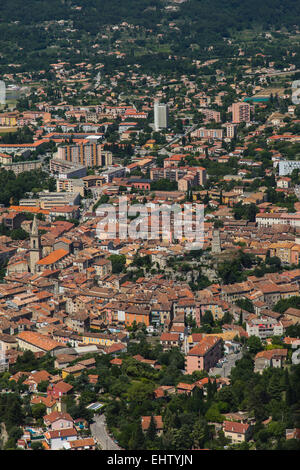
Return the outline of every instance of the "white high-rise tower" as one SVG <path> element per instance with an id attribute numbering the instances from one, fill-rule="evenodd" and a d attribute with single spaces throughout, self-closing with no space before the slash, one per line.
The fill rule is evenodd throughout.
<path id="1" fill-rule="evenodd" d="M 0 81 L 0 103 L 1 105 L 5 105 L 6 103 L 6 86 L 4 81 Z"/>
<path id="2" fill-rule="evenodd" d="M 9 369 L 8 358 L 7 359 L 5 351 L 0 349 L 0 373 L 2 373 Z"/>
<path id="3" fill-rule="evenodd" d="M 167 128 L 168 126 L 169 109 L 167 104 L 161 104 L 156 100 L 154 103 L 154 127 L 155 131 L 159 131 L 161 129 Z"/>

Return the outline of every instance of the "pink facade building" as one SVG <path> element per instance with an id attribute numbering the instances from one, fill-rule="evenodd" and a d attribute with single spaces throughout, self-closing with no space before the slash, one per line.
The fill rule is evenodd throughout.
<path id="1" fill-rule="evenodd" d="M 190 350 L 186 357 L 186 362 L 185 369 L 187 374 L 191 374 L 198 369 L 200 371 L 205 370 L 207 371 L 217 363 L 222 356 L 222 340 L 216 336 L 207 336 L 202 339 Z"/>
<path id="2" fill-rule="evenodd" d="M 239 103 L 234 103 L 232 106 L 232 122 L 238 124 L 242 122 L 250 122 L 250 106 L 248 103 L 242 102 L 237 102 Z"/>
<path id="3" fill-rule="evenodd" d="M 48 430 L 54 431 L 53 430 L 69 429 L 74 427 L 74 423 L 72 417 L 67 413 L 60 412 L 56 411 L 44 416 L 44 424 L 47 426 Z"/>

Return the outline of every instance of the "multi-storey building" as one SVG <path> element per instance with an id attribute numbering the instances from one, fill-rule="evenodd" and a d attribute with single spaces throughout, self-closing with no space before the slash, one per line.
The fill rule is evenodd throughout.
<path id="1" fill-rule="evenodd" d="M 223 431 L 226 438 L 230 439 L 230 441 L 234 444 L 236 444 L 244 442 L 249 440 L 251 434 L 252 428 L 249 424 L 230 421 L 224 421 L 223 424 Z"/>
<path id="2" fill-rule="evenodd" d="M 250 122 L 250 105 L 247 103 L 243 102 L 239 102 L 237 103 L 233 103 L 232 108 L 232 122 L 238 124 L 244 122 Z"/>
<path id="3" fill-rule="evenodd" d="M 282 160 L 284 161 L 279 161 L 278 167 L 279 169 L 279 176 L 283 176 L 290 175 L 293 171 L 295 169 L 300 169 L 300 160 Z"/>
<path id="4" fill-rule="evenodd" d="M 125 167 L 119 166 L 115 165 L 117 166 L 110 167 L 104 172 L 101 175 L 102 179 L 103 179 L 108 183 L 113 182 L 111 181 L 115 178 L 121 178 L 126 175 L 126 171 Z"/>
<path id="5" fill-rule="evenodd" d="M 209 371 L 219 360 L 222 356 L 222 340 L 215 336 L 208 336 L 200 340 L 188 353 L 185 359 L 185 369 L 187 374 L 191 374 L 197 370 L 201 371 L 204 370 Z"/>
<path id="6" fill-rule="evenodd" d="M 284 332 L 282 323 L 277 321 L 270 318 L 256 318 L 250 320 L 246 322 L 246 331 L 249 336 L 256 336 L 260 338 L 260 339 L 264 339 L 271 336 L 282 336 Z"/>
<path id="7" fill-rule="evenodd" d="M 150 180 L 156 181 L 162 179 L 166 179 L 172 181 L 179 181 L 183 178 L 188 175 L 193 175 L 194 184 L 201 186 L 205 184 L 206 180 L 206 169 L 202 167 L 197 167 L 193 168 L 185 167 L 186 168 L 180 167 L 179 168 L 173 167 L 167 167 L 165 168 L 154 168 L 150 169 Z"/>
<path id="8" fill-rule="evenodd" d="M 220 121 L 221 123 L 221 116 L 219 111 L 217 111 L 210 109 L 206 108 L 200 110 L 201 112 L 205 117 L 205 119 L 209 121 L 212 120 L 219 123 Z"/>
<path id="9" fill-rule="evenodd" d="M 227 123 L 226 125 L 225 123 L 226 133 L 226 137 L 231 138 L 231 139 L 235 137 L 236 133 L 236 125 L 232 123 Z"/>
<path id="10" fill-rule="evenodd" d="M 10 171 L 10 170 L 14 172 L 16 174 L 14 175 L 19 175 L 21 173 L 34 170 L 39 169 L 42 167 L 42 163 L 39 159 L 34 161 L 15 162 L 13 163 L 3 163 L 2 166 L 5 170 Z"/>
<path id="11" fill-rule="evenodd" d="M 64 160 L 66 161 L 83 165 L 87 167 L 106 167 L 112 164 L 112 152 L 104 151 L 101 144 L 94 143 L 90 143 L 85 140 L 75 145 L 70 145 L 59 147 L 57 154 L 57 158 L 60 160 Z"/>
<path id="12" fill-rule="evenodd" d="M 154 125 L 155 131 L 160 131 L 158 130 L 163 129 L 168 127 L 168 123 L 169 111 L 168 105 L 159 103 L 158 101 L 155 101 L 154 106 Z"/>
<path id="13" fill-rule="evenodd" d="M 64 178 L 68 179 L 69 178 L 82 178 L 86 176 L 87 172 L 86 167 L 83 165 L 78 164 L 66 161 L 65 160 L 51 159 L 50 162 L 50 169 L 51 173 L 56 174 L 58 174 L 58 177 L 63 179 Z"/>
<path id="14" fill-rule="evenodd" d="M 265 213 L 257 214 L 256 217 L 256 221 L 258 224 L 258 226 L 271 226 L 279 224 L 280 225 L 290 225 L 293 227 L 300 227 L 300 212 L 295 212 L 297 213 Z"/>
<path id="15" fill-rule="evenodd" d="M 191 137 L 201 138 L 210 139 L 215 139 L 222 140 L 223 138 L 223 129 L 211 129 L 203 128 L 203 127 L 196 130 L 191 133 Z"/>
<path id="16" fill-rule="evenodd" d="M 75 193 L 75 192 L 80 194 L 80 196 L 84 197 L 84 190 L 85 186 L 83 180 L 81 179 L 62 178 L 56 180 L 57 192 L 68 192 Z"/>

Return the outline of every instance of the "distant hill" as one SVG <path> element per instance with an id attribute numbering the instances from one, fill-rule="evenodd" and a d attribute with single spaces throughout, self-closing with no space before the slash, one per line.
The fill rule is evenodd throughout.
<path id="1" fill-rule="evenodd" d="M 170 0 L 19 0 L 0 0 L 0 68 L 10 62 L 21 64 L 25 69 L 46 67 L 57 58 L 70 59 L 74 54 L 75 42 L 80 51 L 74 59 L 89 58 L 93 63 L 91 45 L 102 36 L 105 26 L 111 26 L 126 22 L 133 25 L 138 25 L 147 32 L 142 39 L 138 38 L 139 44 L 143 44 L 149 35 L 163 34 L 160 43 L 162 52 L 180 54 L 186 51 L 190 54 L 194 47 L 200 53 L 208 46 L 217 45 L 223 49 L 224 39 L 246 30 L 254 31 L 258 33 L 285 28 L 291 32 L 300 22 L 300 2 L 295 0 L 188 0 L 180 4 Z M 117 39 L 124 39 L 120 32 L 111 28 L 112 44 Z M 170 31 L 170 24 L 174 23 L 177 27 Z M 144 53 L 148 53 L 147 44 Z"/>
<path id="2" fill-rule="evenodd" d="M 74 27 L 79 27 L 86 31 L 94 32 L 98 31 L 100 25 L 111 24 L 116 24 L 123 21 L 150 26 L 155 25 L 157 20 L 165 18 L 178 19 L 198 24 L 198 29 L 212 30 L 218 32 L 227 30 L 232 28 L 237 30 L 260 26 L 266 29 L 273 27 L 277 28 L 282 26 L 291 27 L 299 24 L 300 6 L 299 0 L 189 0 L 179 5 L 179 11 L 166 13 L 165 6 L 174 4 L 176 2 L 159 0 L 53 0 L 49 1 L 43 0 L 2 0 L 0 4 L 0 17 L 1 23 L 7 23 L 19 21 L 23 24 L 30 25 L 45 21 L 58 20 L 74 20 Z"/>

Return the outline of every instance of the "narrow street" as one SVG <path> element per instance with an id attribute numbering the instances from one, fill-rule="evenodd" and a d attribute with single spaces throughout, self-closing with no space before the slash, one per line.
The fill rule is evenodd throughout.
<path id="1" fill-rule="evenodd" d="M 230 376 L 231 370 L 235 365 L 236 361 L 241 359 L 243 356 L 243 352 L 241 351 L 235 354 L 229 354 L 225 357 L 227 357 L 227 362 L 222 365 L 224 366 L 217 368 L 219 367 L 215 367 L 211 369 L 210 368 L 209 375 L 212 376 L 218 375 L 221 377 L 227 378 Z"/>
<path id="2" fill-rule="evenodd" d="M 92 436 L 100 445 L 103 451 L 104 450 L 122 450 L 114 441 L 110 436 L 107 431 L 106 424 L 105 415 L 96 415 L 94 418 L 94 422 L 90 425 Z"/>

